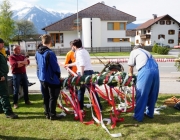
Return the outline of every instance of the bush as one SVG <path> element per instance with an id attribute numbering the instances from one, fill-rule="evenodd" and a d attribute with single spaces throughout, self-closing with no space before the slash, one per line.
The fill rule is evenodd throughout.
<path id="1" fill-rule="evenodd" d="M 175 66 L 178 72 L 179 70 L 180 72 L 180 61 L 175 61 Z M 180 54 L 178 54 L 178 59 L 180 59 Z"/>
<path id="2" fill-rule="evenodd" d="M 158 45 L 156 44 L 155 43 L 152 49 L 152 52 L 157 53 Z"/>
<path id="3" fill-rule="evenodd" d="M 169 51 L 170 50 L 166 47 L 164 47 L 158 46 L 157 49 L 157 53 L 160 54 L 167 55 Z"/>

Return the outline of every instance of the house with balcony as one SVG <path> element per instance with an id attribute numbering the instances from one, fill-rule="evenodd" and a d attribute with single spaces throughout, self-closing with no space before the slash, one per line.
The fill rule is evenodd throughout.
<path id="1" fill-rule="evenodd" d="M 179 29 L 180 23 L 169 15 L 168 14 L 163 16 L 158 17 L 155 15 L 154 14 L 154 18 L 149 20 L 142 24 L 138 27 L 136 28 L 135 45 L 142 44 L 145 46 L 151 46 L 155 44 L 153 43 L 162 43 L 171 47 L 178 44 Z"/>
<path id="2" fill-rule="evenodd" d="M 126 33 L 126 25 L 136 20 L 136 17 L 126 13 L 119 10 L 114 7 L 107 6 L 104 2 L 102 2 L 93 5 L 70 16 L 58 21 L 43 28 L 42 30 L 45 30 L 47 34 L 50 34 L 53 40 L 52 46 L 55 48 L 69 48 L 69 42 L 77 38 L 79 38 L 82 40 L 83 46 L 88 48 L 95 47 L 106 47 L 127 46 L 131 46 L 131 36 L 127 36 Z"/>

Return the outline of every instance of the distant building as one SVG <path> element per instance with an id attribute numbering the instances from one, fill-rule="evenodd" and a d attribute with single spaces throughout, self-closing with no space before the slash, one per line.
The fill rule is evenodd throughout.
<path id="1" fill-rule="evenodd" d="M 126 35 L 126 25 L 136 20 L 136 17 L 133 16 L 118 10 L 114 7 L 110 7 L 106 5 L 103 3 L 98 3 L 96 4 L 91 6 L 85 9 L 78 12 L 78 20 L 77 17 L 77 13 L 63 19 L 47 26 L 41 30 L 45 30 L 47 34 L 50 34 L 53 40 L 53 45 L 55 48 L 68 47 L 69 47 L 69 42 L 77 38 L 81 38 L 83 43 L 84 48 L 85 47 L 106 47 L 127 46 L 131 46 L 131 37 Z"/>
<path id="2" fill-rule="evenodd" d="M 135 44 L 135 43 L 136 30 L 135 29 L 128 29 L 130 30 L 126 30 L 126 36 L 130 38 L 130 40 L 128 40 L 132 43 L 130 44 Z"/>
<path id="3" fill-rule="evenodd" d="M 149 20 L 146 22 L 142 24 L 138 27 L 136 28 L 135 45 L 142 44 L 146 46 L 154 45 L 154 43 L 162 43 L 169 46 L 173 47 L 173 46 L 178 44 L 179 30 L 180 23 L 171 17 L 172 16 L 166 15 L 158 17 L 156 16 L 158 15 L 154 15 L 154 18 Z"/>
<path id="4" fill-rule="evenodd" d="M 26 36 L 26 38 L 23 36 L 16 36 L 13 38 L 11 43 L 9 43 L 9 48 L 11 54 L 13 50 L 13 48 L 14 45 L 18 45 L 18 43 L 21 47 L 22 54 L 23 53 L 29 53 L 33 52 L 37 49 L 37 45 L 41 43 L 40 34 L 35 34 L 37 35 L 32 35 Z"/>

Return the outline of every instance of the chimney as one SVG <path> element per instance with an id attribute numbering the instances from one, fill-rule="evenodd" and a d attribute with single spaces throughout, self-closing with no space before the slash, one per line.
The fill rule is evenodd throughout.
<path id="1" fill-rule="evenodd" d="M 103 1 L 100 2 L 103 4 L 105 4 L 105 2 Z"/>
<path id="2" fill-rule="evenodd" d="M 116 6 L 111 6 L 115 9 L 116 9 Z"/>
<path id="3" fill-rule="evenodd" d="M 157 17 L 157 14 L 152 14 L 154 19 L 158 18 Z"/>

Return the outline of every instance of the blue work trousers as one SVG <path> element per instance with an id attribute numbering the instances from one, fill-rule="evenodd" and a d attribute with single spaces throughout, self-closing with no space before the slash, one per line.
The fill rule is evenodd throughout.
<path id="1" fill-rule="evenodd" d="M 159 72 L 158 68 L 154 68 L 142 67 L 138 72 L 137 78 L 136 89 L 136 104 L 134 114 L 134 118 L 138 121 L 143 121 L 144 115 L 145 112 L 150 118 L 153 118 L 155 105 L 158 97 L 159 89 Z"/>

